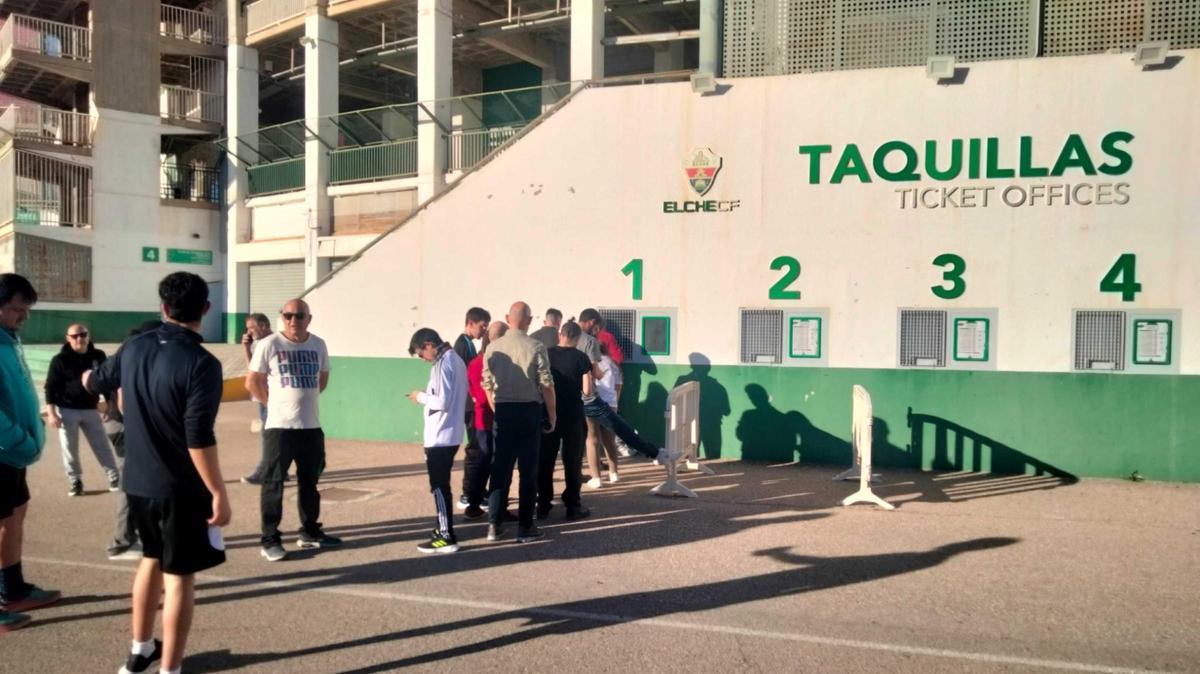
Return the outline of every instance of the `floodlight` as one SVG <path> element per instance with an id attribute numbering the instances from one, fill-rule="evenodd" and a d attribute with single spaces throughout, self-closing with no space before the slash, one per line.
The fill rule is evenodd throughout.
<path id="1" fill-rule="evenodd" d="M 947 56 L 935 56 L 928 59 L 926 73 L 930 79 L 939 80 L 951 79 L 955 76 L 956 66 L 956 61 L 954 57 L 946 55 Z"/>
<path id="2" fill-rule="evenodd" d="M 1138 44 L 1135 50 L 1133 60 L 1134 64 L 1140 67 L 1155 66 L 1161 66 L 1166 62 L 1169 51 L 1169 43 L 1166 41 L 1156 41 L 1154 42 L 1147 42 Z"/>
<path id="3" fill-rule="evenodd" d="M 690 77 L 691 86 L 694 93 L 705 94 L 714 92 L 717 88 L 717 83 L 713 74 L 709 72 L 695 72 Z"/>

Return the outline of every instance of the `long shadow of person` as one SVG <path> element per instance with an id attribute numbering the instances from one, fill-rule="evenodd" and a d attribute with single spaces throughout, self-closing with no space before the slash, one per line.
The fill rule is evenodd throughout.
<path id="1" fill-rule="evenodd" d="M 742 456 L 744 460 L 760 461 L 787 462 L 794 461 L 798 453 L 799 428 L 795 416 L 787 415 L 773 406 L 768 392 L 759 384 L 747 384 L 745 391 L 753 407 L 744 412 L 737 423 L 735 434 L 742 444 Z"/>
<path id="2" fill-rule="evenodd" d="M 1014 544 L 1020 539 L 999 537 L 965 540 L 924 551 L 833 557 L 794 554 L 784 547 L 755 551 L 752 555 L 767 557 L 796 568 L 752 576 L 659 590 L 639 592 L 489 613 L 482 616 L 288 652 L 233 654 L 226 650 L 197 654 L 188 659 L 191 669 L 238 667 L 427 636 L 522 619 L 528 629 L 431 652 L 418 653 L 408 657 L 352 670 L 356 674 L 391 671 L 516 645 L 549 636 L 570 635 L 615 624 L 650 621 L 677 614 L 704 612 L 739 604 L 870 582 L 934 567 L 959 554 L 990 550 Z"/>
<path id="3" fill-rule="evenodd" d="M 697 382 L 700 389 L 699 431 L 700 439 L 698 454 L 703 458 L 721 458 L 723 441 L 722 430 L 724 418 L 730 416 L 732 411 L 727 389 L 710 374 L 712 369 L 711 361 L 705 354 L 693 352 L 688 357 L 692 371 L 679 377 L 673 386 L 677 387 L 688 382 Z"/>

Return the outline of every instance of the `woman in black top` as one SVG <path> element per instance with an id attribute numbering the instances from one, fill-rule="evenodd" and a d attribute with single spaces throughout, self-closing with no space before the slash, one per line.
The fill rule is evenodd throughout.
<path id="1" fill-rule="evenodd" d="M 95 369 L 107 358 L 104 352 L 95 348 L 90 339 L 88 328 L 81 324 L 72 324 L 67 330 L 66 341 L 61 350 L 51 361 L 45 384 L 46 413 L 49 424 L 58 429 L 64 467 L 70 487 L 69 496 L 83 495 L 82 472 L 79 460 L 79 434 L 82 429 L 98 461 L 107 473 L 109 491 L 118 491 L 120 487 L 119 474 L 111 444 L 105 432 L 103 421 L 97 409 L 99 398 L 83 389 L 81 378 L 83 372 Z"/>

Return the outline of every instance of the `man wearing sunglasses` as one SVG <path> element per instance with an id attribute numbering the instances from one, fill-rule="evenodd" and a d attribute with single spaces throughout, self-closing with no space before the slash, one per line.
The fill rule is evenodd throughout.
<path id="1" fill-rule="evenodd" d="M 109 491 L 119 491 L 120 477 L 112 446 L 105 432 L 102 418 L 98 410 L 99 397 L 84 389 L 81 378 L 84 372 L 96 369 L 106 360 L 106 354 L 92 345 L 88 328 L 84 324 L 74 323 L 66 330 L 66 341 L 61 350 L 51 361 L 44 387 L 48 424 L 59 431 L 61 454 L 71 496 L 83 496 L 82 471 L 79 456 L 79 437 L 82 430 L 97 460 L 105 470 Z"/>
<path id="2" fill-rule="evenodd" d="M 267 405 L 267 417 L 263 432 L 265 451 L 261 492 L 262 534 L 262 556 L 273 562 L 286 558 L 279 529 L 283 506 L 283 478 L 288 466 L 295 462 L 299 512 L 302 528 L 298 538 L 298 548 L 333 548 L 341 545 L 341 539 L 325 534 L 319 521 L 321 499 L 316 486 L 325 466 L 325 442 L 319 419 L 318 398 L 329 381 L 330 361 L 324 341 L 307 330 L 313 316 L 304 300 L 292 299 L 285 304 L 281 313 L 283 330 L 259 340 L 255 347 L 246 381 L 246 388 L 254 397 Z"/>

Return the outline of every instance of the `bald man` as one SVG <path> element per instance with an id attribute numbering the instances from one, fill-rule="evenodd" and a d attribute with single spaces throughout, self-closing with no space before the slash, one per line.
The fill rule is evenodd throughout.
<path id="1" fill-rule="evenodd" d="M 523 302 L 515 302 L 505 318 L 511 329 L 502 337 L 491 343 L 484 355 L 481 384 L 495 413 L 495 446 L 492 465 L 488 539 L 494 541 L 502 539 L 503 516 L 507 505 L 504 501 L 510 485 L 515 462 L 520 473 L 517 541 L 523 543 L 543 537 L 534 520 L 541 432 L 552 432 L 557 421 L 555 391 L 546 347 L 526 333 L 533 317 L 529 305 Z"/>
<path id="2" fill-rule="evenodd" d="M 260 502 L 262 519 L 261 555 L 269 561 L 280 561 L 286 557 L 279 528 L 283 505 L 283 479 L 288 467 L 294 462 L 297 468 L 298 504 L 302 528 L 297 541 L 298 548 L 332 548 L 341 545 L 341 539 L 325 534 L 319 521 L 320 499 L 317 484 L 325 465 L 325 445 L 318 412 L 318 397 L 329 383 L 330 361 L 324 341 L 307 330 L 312 318 L 308 305 L 301 299 L 293 299 L 284 304 L 281 314 L 283 329 L 256 342 L 246 381 L 246 389 L 267 407 L 267 418 L 263 428 L 264 460 Z"/>

